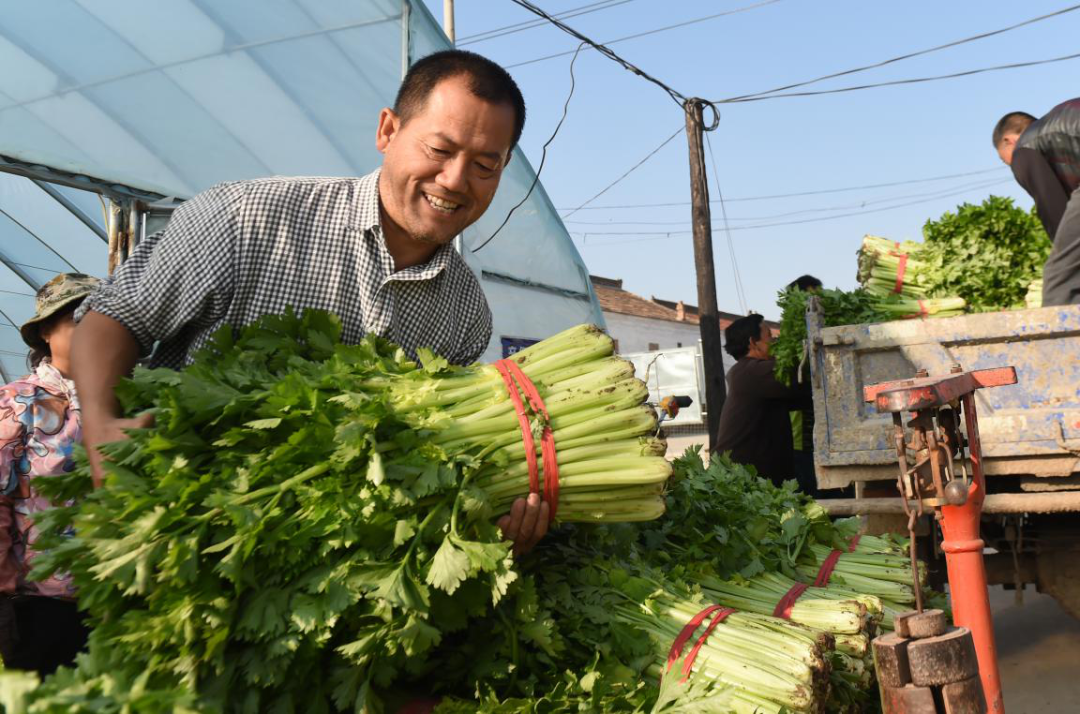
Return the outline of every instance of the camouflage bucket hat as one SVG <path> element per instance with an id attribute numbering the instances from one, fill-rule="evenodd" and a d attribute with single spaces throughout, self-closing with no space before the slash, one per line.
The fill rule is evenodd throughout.
<path id="1" fill-rule="evenodd" d="M 101 282 L 97 277 L 79 273 L 59 274 L 40 288 L 36 296 L 36 314 L 20 327 L 20 331 L 25 343 L 32 348 L 43 349 L 46 345 L 40 334 L 41 324 L 74 301 L 83 299 L 95 291 Z"/>

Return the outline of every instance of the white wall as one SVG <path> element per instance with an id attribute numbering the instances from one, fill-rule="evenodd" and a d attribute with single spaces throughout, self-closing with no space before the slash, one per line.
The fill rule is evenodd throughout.
<path id="1" fill-rule="evenodd" d="M 700 338 L 699 325 L 692 323 L 682 323 L 604 311 L 609 336 L 618 340 L 618 351 L 624 354 L 650 351 L 650 343 L 656 343 L 660 350 L 678 348 L 680 342 L 682 347 L 698 347 Z M 735 361 L 725 352 L 723 356 L 725 371 L 730 370 Z M 723 334 L 721 330 L 721 344 L 723 344 Z"/>
<path id="2" fill-rule="evenodd" d="M 604 311 L 609 335 L 618 341 L 619 351 L 623 353 L 648 352 L 650 343 L 656 343 L 660 349 L 695 346 L 701 337 L 698 324 L 675 322 L 657 319 L 627 315 Z"/>

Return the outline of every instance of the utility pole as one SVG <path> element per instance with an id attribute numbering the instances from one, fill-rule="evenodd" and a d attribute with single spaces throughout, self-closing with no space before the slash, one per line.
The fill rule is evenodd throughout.
<path id="1" fill-rule="evenodd" d="M 712 242 L 711 219 L 704 149 L 703 101 L 696 98 L 689 98 L 684 105 L 689 152 L 692 207 L 692 222 L 699 311 L 699 325 L 701 338 L 710 454 L 715 451 L 721 412 L 726 398 L 726 389 L 716 291 L 716 285 Z"/>
<path id="2" fill-rule="evenodd" d="M 444 0 L 443 7 L 443 18 L 444 32 L 452 44 L 456 44 L 456 35 L 454 17 L 454 0 Z"/>

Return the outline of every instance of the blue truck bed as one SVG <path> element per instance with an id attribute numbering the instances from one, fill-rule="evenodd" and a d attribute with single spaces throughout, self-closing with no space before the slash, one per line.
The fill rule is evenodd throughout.
<path id="1" fill-rule="evenodd" d="M 808 356 L 811 366 L 816 420 L 814 446 L 819 486 L 826 488 L 843 487 L 855 481 L 896 479 L 895 451 L 891 439 L 891 421 L 861 399 L 864 385 L 913 377 L 918 369 L 926 369 L 931 376 L 947 374 L 956 363 L 966 370 L 1011 366 L 1017 369 L 1018 384 L 979 392 L 977 406 L 987 474 L 1047 478 L 1080 474 L 1080 305 L 987 313 L 940 319 L 914 320 L 825 328 L 813 302 L 808 313 Z"/>

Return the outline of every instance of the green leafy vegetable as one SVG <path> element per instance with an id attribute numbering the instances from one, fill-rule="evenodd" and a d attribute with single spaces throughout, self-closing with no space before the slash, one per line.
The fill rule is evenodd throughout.
<path id="1" fill-rule="evenodd" d="M 446 640 L 500 606 L 521 576 L 493 518 L 530 490 L 518 418 L 498 371 L 487 365 L 456 369 L 425 354 L 420 368 L 395 347 L 372 336 L 353 346 L 340 345 L 340 323 L 327 313 L 309 313 L 267 317 L 234 337 L 225 332 L 183 372 L 139 370 L 118 392 L 127 413 L 154 409 L 156 425 L 108 448 L 112 458 L 104 487 L 91 492 L 87 470 L 49 480 L 54 503 L 76 498 L 78 504 L 49 511 L 39 522 L 44 534 L 75 530 L 75 537 L 45 536 L 37 573 L 70 570 L 95 629 L 77 670 L 48 678 L 32 695 L 34 711 L 167 711 L 192 707 L 208 711 L 380 710 L 383 694 L 397 683 L 425 675 Z M 583 325 L 522 351 L 513 358 L 546 398 L 549 416 L 530 414 L 538 429 L 549 425 L 565 448 L 558 514 L 563 521 L 645 520 L 663 513 L 662 485 L 671 468 L 649 436 L 657 421 L 629 364 L 611 356 L 611 338 Z"/>
<path id="2" fill-rule="evenodd" d="M 932 296 L 960 296 L 976 311 L 997 310 L 1023 307 L 1025 295 L 1031 282 L 1041 276 L 1042 269 L 1050 251 L 1051 243 L 1034 211 L 1025 211 L 1015 206 L 1011 198 L 991 196 L 979 205 L 965 204 L 935 220 L 928 221 L 922 230 L 929 252 L 928 261 L 933 277 L 928 294 Z"/>

